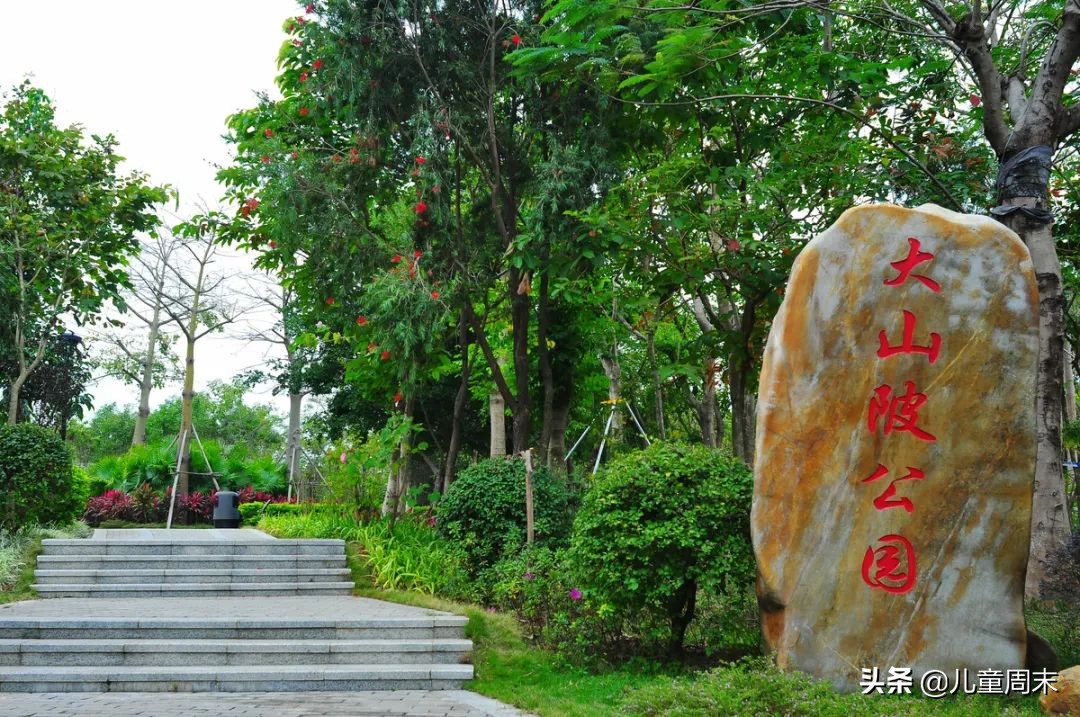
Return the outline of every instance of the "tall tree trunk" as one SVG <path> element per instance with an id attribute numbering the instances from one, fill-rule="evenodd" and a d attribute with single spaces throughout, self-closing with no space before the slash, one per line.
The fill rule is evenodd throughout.
<path id="1" fill-rule="evenodd" d="M 188 447 L 183 453 L 180 462 L 180 473 L 177 490 L 177 495 L 184 495 L 189 492 L 191 467 L 192 467 L 190 446 L 194 444 L 194 438 L 192 430 L 193 422 L 194 377 L 195 355 L 195 341 L 190 337 L 186 342 L 184 387 L 182 394 L 182 402 L 180 435 L 188 437 L 187 443 Z"/>
<path id="2" fill-rule="evenodd" d="M 733 454 L 749 465 L 753 465 L 754 455 L 756 412 L 756 398 L 749 389 L 751 368 L 747 361 L 735 360 L 728 370 L 731 411 Z"/>
<path id="3" fill-rule="evenodd" d="M 541 464 L 550 465 L 549 450 L 553 429 L 555 385 L 550 352 L 548 345 L 550 320 L 549 299 L 549 284 L 548 275 L 545 271 L 541 276 L 538 306 L 537 352 L 543 397 L 542 422 L 539 451 Z M 546 249 L 541 262 L 547 264 Z"/>
<path id="4" fill-rule="evenodd" d="M 21 372 L 9 385 L 9 401 L 7 421 L 8 425 L 15 425 L 18 419 L 19 411 L 19 398 L 21 389 L 29 375 Z"/>
<path id="5" fill-rule="evenodd" d="M 651 369 L 654 395 L 654 421 L 657 427 L 657 434 L 661 440 L 666 440 L 666 430 L 664 416 L 664 409 L 663 388 L 660 376 L 655 343 L 655 327 L 650 327 L 647 334 L 647 354 Z"/>
<path id="6" fill-rule="evenodd" d="M 296 492 L 297 500 L 302 502 L 308 498 L 301 481 L 300 466 L 300 428 L 303 394 L 298 392 L 289 392 L 289 412 L 286 454 L 288 462 L 288 477 L 289 483 Z"/>
<path id="7" fill-rule="evenodd" d="M 621 390 L 621 366 L 617 357 L 600 356 L 600 360 L 608 382 L 608 403 L 614 412 L 608 437 L 608 446 L 622 441 L 625 418 L 618 406 Z"/>
<path id="8" fill-rule="evenodd" d="M 1039 294 L 1039 354 L 1036 387 L 1036 428 L 1037 448 L 1032 513 L 1030 550 L 1025 589 L 1027 597 L 1037 597 L 1040 583 L 1046 575 L 1047 562 L 1051 553 L 1064 545 L 1069 533 L 1069 518 L 1067 512 L 1061 453 L 1061 433 L 1064 336 L 1064 300 L 1060 268 L 1050 224 L 1033 221 L 1019 211 L 1001 218 L 1003 222 L 1019 235 L 1031 253 Z M 1031 197 L 1007 200 L 1006 205 L 1034 206 L 1036 202 Z"/>
<path id="9" fill-rule="evenodd" d="M 139 406 L 133 434 L 132 445 L 144 445 L 146 440 L 146 429 L 149 413 L 150 415 L 149 399 L 153 384 L 153 370 L 156 353 L 156 346 L 160 330 L 161 298 L 161 287 L 158 288 L 152 320 L 149 326 L 149 338 L 142 375 L 140 379 L 140 395 Z"/>
<path id="10" fill-rule="evenodd" d="M 517 454 L 527 449 L 530 436 L 529 346 L 530 280 L 528 274 L 512 268 L 509 273 L 510 278 L 511 312 L 513 339 L 513 365 L 515 376 L 515 392 L 514 401 L 511 407 L 512 419 L 513 453 Z"/>
<path id="11" fill-rule="evenodd" d="M 469 337 L 466 310 L 462 308 L 459 319 L 459 342 L 462 366 L 460 384 L 455 398 L 453 411 L 451 435 L 449 442 L 443 474 L 441 490 L 444 494 L 448 490 L 456 475 L 456 465 L 461 443 L 464 416 L 467 405 L 469 382 L 471 368 L 469 360 Z"/>
<path id="12" fill-rule="evenodd" d="M 411 438 L 407 433 L 399 445 L 398 454 L 398 468 L 392 471 L 388 481 L 382 508 L 382 515 L 390 517 L 392 523 L 404 508 L 404 500 L 409 488 L 409 482 Z M 415 407 L 415 398 L 410 394 L 405 400 L 404 414 L 407 419 L 411 419 L 414 415 Z"/>
<path id="13" fill-rule="evenodd" d="M 717 368 L 715 359 L 711 358 L 706 359 L 705 376 L 703 382 L 703 397 L 699 400 L 692 400 L 698 420 L 702 441 L 705 446 L 712 448 L 719 447 L 716 441 L 717 431 L 717 424 L 719 420 L 717 408 Z"/>

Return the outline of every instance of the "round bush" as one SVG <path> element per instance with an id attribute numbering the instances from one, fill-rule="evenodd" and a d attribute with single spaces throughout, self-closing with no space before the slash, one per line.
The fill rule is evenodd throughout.
<path id="1" fill-rule="evenodd" d="M 436 523 L 440 533 L 463 548 L 468 556 L 470 571 L 475 573 L 494 564 L 502 555 L 520 549 L 526 542 L 525 471 L 523 460 L 510 458 L 492 458 L 464 469 L 436 507 Z M 571 519 L 570 502 L 571 494 L 565 483 L 551 476 L 545 468 L 538 468 L 533 475 L 534 531 L 537 544 L 556 545 L 568 535 Z"/>
<path id="2" fill-rule="evenodd" d="M 55 431 L 30 424 L 0 425 L 0 527 L 15 527 L 33 524 L 63 523 L 71 521 L 81 513 L 85 499 L 85 485 L 75 480 L 70 449 Z"/>
<path id="3" fill-rule="evenodd" d="M 703 446 L 655 443 L 650 448 L 623 456 L 609 464 L 588 488 L 573 526 L 569 559 L 583 587 L 584 598 L 600 606 L 600 613 L 622 618 L 632 624 L 652 619 L 669 628 L 670 649 L 680 651 L 687 627 L 694 616 L 699 588 L 717 594 L 732 589 L 746 591 L 756 575 L 749 531 L 752 479 L 749 469 L 740 461 Z"/>

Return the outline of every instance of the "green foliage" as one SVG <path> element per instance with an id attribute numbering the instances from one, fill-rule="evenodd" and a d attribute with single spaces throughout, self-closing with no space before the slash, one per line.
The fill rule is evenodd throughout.
<path id="1" fill-rule="evenodd" d="M 492 565 L 504 554 L 516 552 L 526 543 L 525 468 L 523 461 L 511 458 L 491 458 L 464 469 L 437 505 L 436 512 L 438 528 L 441 534 L 464 549 L 469 557 L 469 568 L 474 573 Z M 532 477 L 535 533 L 536 544 L 556 546 L 565 541 L 571 521 L 572 495 L 566 484 L 541 467 L 535 471 Z"/>
<path id="2" fill-rule="evenodd" d="M 637 630 L 653 621 L 666 625 L 673 649 L 681 646 L 685 629 L 693 618 L 698 591 L 738 594 L 750 587 L 756 573 L 748 529 L 752 483 L 750 471 L 739 461 L 709 448 L 656 442 L 647 449 L 621 457 L 607 466 L 589 486 L 574 524 L 569 558 L 582 585 L 584 596 L 601 619 L 625 620 Z M 661 636 L 655 633 L 641 636 L 649 641 Z M 746 603 L 739 599 L 734 607 L 741 609 Z"/>
<path id="3" fill-rule="evenodd" d="M 258 523 L 259 529 L 280 538 L 334 538 L 360 543 L 362 561 L 375 586 L 386 589 L 407 590 L 431 595 L 438 594 L 450 597 L 463 596 L 468 588 L 464 553 L 442 540 L 430 526 L 418 521 L 410 515 L 393 522 L 381 521 L 363 524 L 349 510 L 330 510 L 290 515 L 281 514 L 264 516 Z"/>
<path id="4" fill-rule="evenodd" d="M 78 326 L 95 322 L 110 301 L 123 308 L 122 290 L 130 283 L 126 268 L 137 247 L 136 232 L 151 231 L 160 223 L 153 206 L 168 199 L 167 189 L 151 186 L 141 174 L 120 175 L 119 166 L 122 159 L 115 151 L 116 141 L 111 135 L 86 135 L 77 124 L 63 130 L 57 126 L 55 108 L 44 92 L 25 82 L 3 95 L 4 105 L 0 111 L 0 314 L 0 365 L 10 393 L 13 381 L 34 375 L 36 357 L 51 341 L 60 318 L 69 316 Z"/>
<path id="5" fill-rule="evenodd" d="M 70 450 L 54 431 L 30 424 L 0 425 L 0 527 L 10 528 L 24 525 L 53 523 L 70 521 L 80 514 L 87 497 L 85 482 L 75 480 Z"/>
<path id="6" fill-rule="evenodd" d="M 627 714 L 689 717 L 699 715 L 731 715 L 829 717 L 869 716 L 978 717 L 985 715 L 1036 715 L 1040 713 L 1033 697 L 1007 698 L 981 695 L 942 699 L 931 699 L 913 696 L 841 694 L 827 683 L 798 672 L 782 672 L 766 659 L 756 658 L 718 668 L 703 674 L 660 681 L 632 692 L 622 707 Z"/>
<path id="7" fill-rule="evenodd" d="M 213 480 L 208 474 L 213 470 L 222 489 L 237 489 L 250 485 L 257 491 L 280 493 L 284 491 L 286 483 L 284 466 L 268 456 L 250 456 L 246 444 L 235 444 L 227 449 L 214 440 L 204 439 L 202 445 L 206 452 L 205 459 L 197 444 L 191 447 L 192 471 L 201 475 L 191 475 L 189 490 L 207 492 L 213 490 Z M 160 492 L 171 486 L 177 461 L 176 447 L 173 441 L 160 440 L 153 443 L 133 446 L 123 455 L 102 458 L 87 469 L 92 481 L 103 484 L 108 488 L 130 492 L 143 483 L 148 483 L 155 490 Z"/>
<path id="8" fill-rule="evenodd" d="M 374 511 L 380 508 L 385 492 L 388 473 L 399 468 L 400 463 L 399 446 L 420 430 L 419 426 L 400 414 L 393 414 L 384 426 L 361 437 L 351 434 L 334 443 L 327 452 L 327 461 L 324 474 L 330 497 L 335 501 L 351 504 L 359 511 Z M 422 446 L 414 446 L 414 450 L 423 450 Z"/>
<path id="9" fill-rule="evenodd" d="M 0 529 L 0 603 L 18 599 L 26 599 L 35 597 L 30 586 L 34 579 L 35 560 L 43 538 L 84 538 L 89 536 L 92 531 L 84 524 L 77 521 L 64 525 L 47 527 L 31 524 L 22 526 L 15 530 Z"/>
<path id="10" fill-rule="evenodd" d="M 111 402 L 97 409 L 87 422 L 74 421 L 69 425 L 68 440 L 73 448 L 75 459 L 79 464 L 86 466 L 97 462 L 108 456 L 117 456 L 127 451 L 131 444 L 136 416 L 133 408 L 121 408 Z"/>
<path id="11" fill-rule="evenodd" d="M 349 508 L 333 504 L 319 503 L 265 503 L 257 501 L 238 505 L 243 524 L 255 526 L 263 517 L 295 516 L 316 513 L 325 513 L 341 515 L 351 513 Z"/>

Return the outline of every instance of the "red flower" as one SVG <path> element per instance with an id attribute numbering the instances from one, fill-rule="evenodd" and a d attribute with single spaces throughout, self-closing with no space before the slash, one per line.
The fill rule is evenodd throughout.
<path id="1" fill-rule="evenodd" d="M 358 325 L 362 326 L 366 324 L 367 320 L 365 316 L 362 315 L 357 317 L 356 322 Z"/>
<path id="2" fill-rule="evenodd" d="M 727 248 L 732 251 L 738 251 L 740 248 L 740 243 L 736 239 L 731 239 L 726 242 Z"/>
<path id="3" fill-rule="evenodd" d="M 264 131 L 264 135 L 266 138 L 270 138 L 273 136 L 273 132 L 271 128 L 266 128 Z"/>
<path id="4" fill-rule="evenodd" d="M 250 198 L 245 201 L 245 206 L 250 210 L 254 210 L 258 208 L 259 204 L 259 200 L 255 198 Z"/>
<path id="5" fill-rule="evenodd" d="M 401 262 L 402 258 L 400 254 L 396 254 L 392 257 L 391 261 L 393 264 L 397 264 Z"/>
<path id="6" fill-rule="evenodd" d="M 341 161 L 341 156 L 337 154 L 333 154 L 335 155 L 332 155 L 331 160 L 332 162 L 336 163 Z"/>
<path id="7" fill-rule="evenodd" d="M 295 19 L 297 25 L 302 26 L 306 21 L 304 17 L 302 16 L 297 16 Z"/>
<path id="8" fill-rule="evenodd" d="M 968 97 L 970 102 L 973 107 L 978 107 L 981 103 L 981 99 L 978 95 L 972 94 Z"/>
<path id="9" fill-rule="evenodd" d="M 266 164 L 270 163 L 270 156 L 268 155 L 262 155 L 261 160 L 262 163 Z"/>
<path id="10" fill-rule="evenodd" d="M 293 160 L 299 159 L 299 152 L 295 151 L 293 151 L 290 156 Z"/>
<path id="11" fill-rule="evenodd" d="M 299 39 L 294 39 L 293 42 L 294 46 L 299 47 L 303 46 L 302 45 L 302 41 Z"/>
<path id="12" fill-rule="evenodd" d="M 321 69 L 322 68 L 324 64 L 322 60 L 317 58 L 313 64 L 313 70 L 317 71 Z"/>
<path id="13" fill-rule="evenodd" d="M 384 361 L 389 359 L 391 355 L 391 352 L 387 350 L 383 350 L 380 355 L 380 359 Z"/>
<path id="14" fill-rule="evenodd" d="M 440 294 L 437 290 L 433 290 L 432 292 L 431 290 L 431 297 L 436 300 L 440 298 Z"/>
<path id="15" fill-rule="evenodd" d="M 335 297 L 331 296 L 326 298 L 325 303 L 330 306 L 334 305 L 335 301 L 336 301 Z"/>
<path id="16" fill-rule="evenodd" d="M 511 41 L 515 46 L 519 46 L 521 44 L 522 40 L 522 38 L 518 35 L 516 34 L 511 37 Z"/>
<path id="17" fill-rule="evenodd" d="M 433 194 L 434 194 L 438 195 L 439 194 L 441 190 L 439 185 L 434 185 L 431 190 Z"/>
<path id="18" fill-rule="evenodd" d="M 417 156 L 415 159 L 415 163 L 418 165 L 422 165 L 426 163 L 426 161 L 425 157 L 421 156 Z"/>
<path id="19" fill-rule="evenodd" d="M 413 252 L 414 258 L 418 259 L 422 256 L 422 252 L 418 249 Z"/>
<path id="20" fill-rule="evenodd" d="M 370 352 L 374 351 L 377 347 L 378 346 L 374 343 L 369 343 L 367 347 L 367 351 Z"/>
<path id="21" fill-rule="evenodd" d="M 427 210 L 427 206 L 425 202 L 421 200 L 415 205 L 414 210 L 416 214 L 424 214 Z"/>
<path id="22" fill-rule="evenodd" d="M 245 205 L 240 208 L 240 212 L 242 216 L 247 216 L 249 215 L 251 210 L 250 209 L 247 205 Z"/>
<path id="23" fill-rule="evenodd" d="M 315 4 L 312 2 L 307 4 L 305 8 L 305 12 L 309 14 L 314 13 L 315 9 Z"/>
<path id="24" fill-rule="evenodd" d="M 301 72 L 299 76 L 299 80 L 302 82 L 306 82 L 308 79 L 308 73 L 306 72 Z"/>
<path id="25" fill-rule="evenodd" d="M 309 108 L 305 107 L 301 107 L 299 110 L 299 115 L 303 117 L 304 117 L 308 116 L 309 112 Z"/>
<path id="26" fill-rule="evenodd" d="M 402 399 L 402 395 L 400 391 L 397 391 L 394 395 L 394 402 L 397 403 L 401 401 Z"/>
<path id="27" fill-rule="evenodd" d="M 277 242 L 273 240 L 272 239 L 269 243 L 270 248 L 272 249 L 276 249 L 277 247 Z"/>

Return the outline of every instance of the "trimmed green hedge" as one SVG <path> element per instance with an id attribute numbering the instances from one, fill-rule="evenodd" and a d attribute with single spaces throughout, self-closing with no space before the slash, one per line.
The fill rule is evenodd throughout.
<path id="1" fill-rule="evenodd" d="M 340 512 L 351 512 L 348 507 L 340 506 L 336 504 L 322 503 L 274 503 L 253 502 L 240 504 L 238 508 L 244 525 L 254 526 L 262 517 L 275 516 L 287 516 L 302 515 L 311 513 Z"/>
<path id="2" fill-rule="evenodd" d="M 34 524 L 67 523 L 80 516 L 87 497 L 87 482 L 75 477 L 70 449 L 56 432 L 39 426 L 24 423 L 0 426 L 0 527 L 14 528 Z"/>

